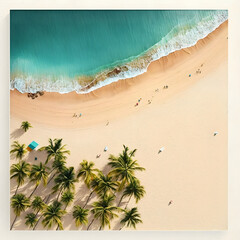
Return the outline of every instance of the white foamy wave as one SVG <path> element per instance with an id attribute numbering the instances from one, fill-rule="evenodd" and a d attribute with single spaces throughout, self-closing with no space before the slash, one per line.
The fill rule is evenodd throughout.
<path id="1" fill-rule="evenodd" d="M 120 80 L 134 77 L 146 72 L 148 67 L 151 62 L 168 55 L 173 52 L 185 48 L 190 47 L 196 44 L 198 40 L 205 38 L 210 33 L 213 31 L 228 19 L 227 11 L 222 11 L 211 17 L 211 19 L 206 18 L 193 27 L 187 28 L 183 26 L 177 27 L 174 29 L 158 43 L 139 56 L 136 56 L 136 59 L 123 66 L 119 66 L 119 70 L 124 68 L 124 70 L 105 78 L 100 81 L 98 80 L 101 73 L 95 76 L 94 80 L 87 84 L 81 85 L 78 79 L 74 78 L 74 79 L 63 77 L 53 80 L 50 76 L 43 79 L 37 79 L 31 76 L 23 77 L 25 76 L 14 77 L 10 82 L 10 89 L 16 89 L 22 93 L 34 93 L 38 91 L 56 92 L 63 93 L 68 93 L 74 91 L 80 94 L 88 93 L 92 91 L 117 81 Z"/>

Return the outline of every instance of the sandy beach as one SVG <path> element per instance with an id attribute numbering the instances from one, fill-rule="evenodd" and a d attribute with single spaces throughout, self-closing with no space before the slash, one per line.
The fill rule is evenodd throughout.
<path id="1" fill-rule="evenodd" d="M 63 138 L 63 142 L 72 153 L 67 160 L 67 165 L 79 169 L 79 163 L 84 159 L 94 162 L 99 169 L 106 169 L 109 154 L 117 154 L 121 152 L 123 143 L 131 149 L 137 149 L 136 158 L 146 171 L 137 174 L 146 191 L 145 197 L 137 204 L 143 223 L 136 226 L 138 230 L 222 230 L 227 229 L 227 171 L 227 166 L 228 74 L 228 22 L 225 22 L 213 32 L 192 47 L 175 52 L 150 64 L 147 72 L 137 77 L 116 82 L 87 94 L 78 95 L 74 92 L 69 94 L 47 93 L 33 100 L 15 90 L 10 92 L 10 143 L 16 140 L 27 145 L 33 140 L 39 143 L 40 147 L 48 145 L 48 138 Z M 68 207 L 69 212 L 63 219 L 63 226 L 65 230 L 77 230 L 71 215 L 71 208 L 76 204 L 80 204 L 89 196 L 89 191 L 80 181 L 76 186 L 76 197 L 73 204 Z M 26 160 L 30 163 L 36 163 L 33 158 L 38 157 L 38 161 L 45 162 L 45 156 L 43 152 L 33 151 L 26 156 Z M 27 229 L 24 223 L 24 216 L 31 210 L 27 210 L 16 222 L 14 230 Z M 29 121 L 34 127 L 24 134 L 19 128 L 22 121 Z M 19 188 L 19 192 L 28 194 L 34 189 L 34 184 L 28 183 Z M 36 192 L 37 195 L 46 194 L 50 189 L 45 190 L 41 185 Z M 14 193 L 16 186 L 15 180 L 11 180 L 11 197 Z M 119 229 L 119 221 L 112 221 L 112 229 Z M 98 229 L 97 221 L 91 230 Z M 10 164 L 15 163 L 16 159 L 11 157 Z M 80 112 L 82 117 L 72 117 L 75 112 L 79 116 Z M 135 206 L 133 199 L 128 206 Z M 103 151 L 105 146 L 109 147 L 108 152 Z M 164 151 L 159 154 L 160 147 L 164 147 Z M 215 131 L 219 133 L 216 137 L 212 135 Z M 11 209 L 11 223 L 14 215 Z M 101 158 L 96 158 L 96 154 L 101 154 Z M 40 223 L 37 230 L 43 229 Z M 97 200 L 95 195 L 91 202 Z M 86 226 L 79 229 L 86 230 Z M 172 204 L 167 206 L 172 199 Z M 126 228 L 122 230 L 132 230 Z"/>

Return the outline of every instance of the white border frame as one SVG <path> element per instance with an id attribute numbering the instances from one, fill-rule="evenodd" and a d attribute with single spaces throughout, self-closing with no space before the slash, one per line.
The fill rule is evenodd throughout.
<path id="1" fill-rule="evenodd" d="M 1 86 L 0 90 L 1 118 L 0 144 L 1 148 L 0 162 L 1 160 L 0 175 L 1 182 L 0 191 L 0 238 L 9 240 L 13 239 L 24 240 L 32 239 L 36 240 L 45 238 L 62 240 L 70 237 L 71 240 L 80 239 L 96 239 L 100 240 L 112 239 L 116 240 L 121 239 L 142 239 L 183 240 L 234 240 L 240 239 L 240 158 L 239 150 L 240 122 L 240 76 L 239 72 L 240 62 L 240 0 L 148 0 L 144 1 L 136 0 L 121 0 L 117 1 L 105 0 L 99 1 L 95 0 L 42 0 L 38 1 L 28 0 L 0 0 L 0 78 Z M 112 231 L 104 232 L 57 231 L 9 231 L 9 224 L 9 146 L 9 68 L 10 64 L 9 47 L 10 43 L 9 32 L 9 17 L 10 9 L 228 9 L 229 11 L 229 80 L 229 97 L 228 102 L 229 106 L 228 110 L 229 151 L 228 157 L 229 171 L 229 212 L 228 231 L 130 231 L 117 232 Z"/>

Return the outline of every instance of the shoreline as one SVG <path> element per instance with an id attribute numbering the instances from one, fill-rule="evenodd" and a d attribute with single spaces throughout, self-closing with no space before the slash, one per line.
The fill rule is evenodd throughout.
<path id="1" fill-rule="evenodd" d="M 27 98 L 27 93 L 21 93 L 16 90 L 10 90 L 11 106 L 11 111 L 14 111 L 14 106 L 19 106 L 15 109 L 22 109 L 23 112 L 17 110 L 15 113 L 22 117 L 28 115 L 30 110 L 34 113 L 36 108 L 40 107 L 43 113 L 48 115 L 48 119 L 44 117 L 44 121 L 39 121 L 35 116 L 29 117 L 29 121 L 35 121 L 39 123 L 46 123 L 50 125 L 55 122 L 54 126 L 65 127 L 77 126 L 80 124 L 72 124 L 72 117 L 75 112 L 79 114 L 82 113 L 81 125 L 87 126 L 92 124 L 84 120 L 84 116 L 86 112 L 93 114 L 96 114 L 97 107 L 101 104 L 105 107 L 99 109 L 105 112 L 114 111 L 114 116 L 109 116 L 110 119 L 104 117 L 105 121 L 118 118 L 119 116 L 115 108 L 108 99 L 113 98 L 117 103 L 118 107 L 120 107 L 119 112 L 131 113 L 138 99 L 144 96 L 144 100 L 146 104 L 156 94 L 154 89 L 159 89 L 161 95 L 161 101 L 164 101 L 168 98 L 175 95 L 181 91 L 195 83 L 195 81 L 201 78 L 201 74 L 196 74 L 197 71 L 205 61 L 205 59 L 198 61 L 197 56 L 201 50 L 207 52 L 206 45 L 214 45 L 214 38 L 221 34 L 222 30 L 228 25 L 228 20 L 222 24 L 213 32 L 209 34 L 206 38 L 199 40 L 197 44 L 191 47 L 179 50 L 172 53 L 151 63 L 147 72 L 133 78 L 125 79 L 117 81 L 86 94 L 77 94 L 76 92 L 72 92 L 64 94 L 52 92 L 44 92 L 44 95 L 33 100 L 31 98 Z M 182 67 L 182 63 L 193 57 L 193 55 L 196 63 L 194 68 L 182 70 L 180 75 L 179 72 Z M 64 118 L 68 118 L 68 120 L 64 121 L 64 125 L 58 123 L 57 117 L 63 117 L 59 112 L 62 111 L 62 106 L 69 108 L 67 109 L 64 108 Z M 131 102 L 127 102 L 121 98 L 125 94 L 131 94 Z M 183 79 L 179 82 L 172 76 L 167 73 L 176 74 L 178 78 Z M 147 93 L 138 94 L 138 90 L 144 88 Z M 170 85 L 167 91 L 163 91 L 163 85 Z M 25 109 L 20 105 L 29 104 L 29 108 Z M 103 121 L 98 113 L 96 118 L 100 117 L 100 121 L 94 121 L 94 123 Z M 54 109 L 57 109 L 58 114 L 54 116 L 51 113 L 55 113 Z M 193 74 L 191 78 L 188 78 L 189 74 Z M 173 90 L 171 90 L 171 85 L 175 86 Z M 97 102 L 97 106 L 93 106 L 95 101 Z M 205 65 L 202 69 L 206 69 Z M 45 112 L 50 110 L 50 113 Z M 194 81 L 188 81 L 193 79 Z M 147 95 L 150 97 L 145 97 Z"/>
<path id="2" fill-rule="evenodd" d="M 227 219 L 228 209 L 228 184 L 227 180 L 228 172 L 228 125 L 228 58 L 228 23 L 226 22 L 217 29 L 192 47 L 175 52 L 166 57 L 151 63 L 147 72 L 135 78 L 119 81 L 87 94 L 67 93 L 69 94 L 47 93 L 33 100 L 15 90 L 10 92 L 10 145 L 16 140 L 27 145 L 34 140 L 39 144 L 39 148 L 48 144 L 48 139 L 61 138 L 71 152 L 67 160 L 67 167 L 73 166 L 78 171 L 80 162 L 84 159 L 94 162 L 97 169 L 104 170 L 108 161 L 109 154 L 117 155 L 122 149 L 123 143 L 131 149 L 137 149 L 136 158 L 140 165 L 147 170 L 137 175 L 146 191 L 144 198 L 136 205 L 134 200 L 130 200 L 128 207 L 137 207 L 144 223 L 137 225 L 137 230 L 226 230 L 228 225 Z M 71 213 L 74 206 L 84 201 L 89 196 L 89 191 L 83 186 L 82 182 L 77 182 L 76 187 L 76 197 L 71 205 L 67 209 L 69 214 L 63 217 L 63 226 L 65 230 L 78 230 L 75 225 Z M 34 157 L 38 157 L 37 163 L 45 161 L 45 155 L 37 150 L 26 155 L 25 160 L 32 164 L 36 164 Z M 19 188 L 19 192 L 28 195 L 32 192 L 35 186 L 31 183 L 27 183 Z M 26 230 L 24 212 L 14 226 L 14 230 Z M 19 130 L 22 121 L 29 121 L 33 127 L 25 133 Z M 34 194 L 44 196 L 52 190 L 41 185 Z M 10 196 L 14 193 L 16 186 L 16 181 L 10 180 Z M 118 221 L 113 220 L 111 224 L 113 230 L 118 230 Z M 10 217 L 11 223 L 15 217 L 11 208 Z M 74 118 L 74 113 L 82 113 L 82 117 Z M 16 159 L 10 157 L 10 164 L 16 163 Z M 98 199 L 94 196 L 88 204 L 91 204 Z M 40 223 L 36 230 L 44 230 Z M 215 131 L 219 133 L 216 137 L 212 135 Z M 98 229 L 97 221 L 93 229 Z M 169 200 L 174 202 L 168 207 Z M 164 146 L 164 152 L 158 152 Z M 97 154 L 101 154 L 101 158 L 96 158 Z M 87 230 L 84 226 L 79 230 Z M 108 151 L 103 151 L 107 145 Z M 132 230 L 126 228 L 122 230 Z"/>

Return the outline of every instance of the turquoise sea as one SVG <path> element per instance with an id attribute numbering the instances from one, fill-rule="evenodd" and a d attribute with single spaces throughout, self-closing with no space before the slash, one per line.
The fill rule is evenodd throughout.
<path id="1" fill-rule="evenodd" d="M 127 11 L 75 10 L 11 10 L 10 15 L 10 89 L 17 89 L 21 92 L 31 92 L 42 91 L 66 93 L 73 91 L 80 93 L 88 92 L 112 82 L 138 75 L 146 71 L 150 62 L 177 50 L 196 44 L 198 40 L 203 38 L 215 29 L 228 18 L 228 12 L 224 10 L 159 10 Z"/>

